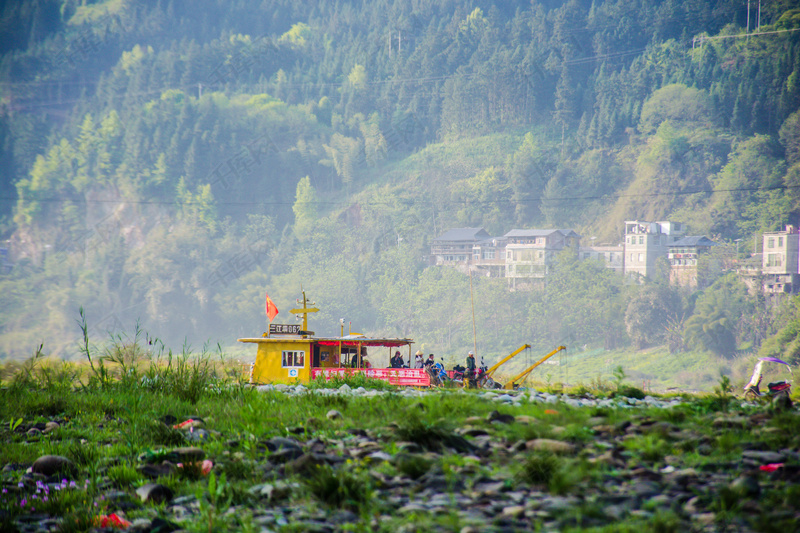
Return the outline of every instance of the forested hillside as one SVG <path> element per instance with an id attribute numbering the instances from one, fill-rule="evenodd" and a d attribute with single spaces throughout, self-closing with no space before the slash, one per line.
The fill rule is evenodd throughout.
<path id="1" fill-rule="evenodd" d="M 21 357 L 44 341 L 46 351 L 68 357 L 74 352 L 79 307 L 85 308 L 93 336 L 132 330 L 134 323 L 172 344 L 231 343 L 264 330 L 264 292 L 268 291 L 286 321 L 302 286 L 322 310 L 312 324 L 317 333 L 337 333 L 342 316 L 356 331 L 411 336 L 435 353 L 458 355 L 473 343 L 469 278 L 455 271 L 427 266 L 430 240 L 452 226 L 482 226 L 496 236 L 514 228 L 571 228 L 600 242 L 618 242 L 624 219 L 675 220 L 688 224 L 692 235 L 709 235 L 745 257 L 756 250 L 760 232 L 800 220 L 800 10 L 789 0 L 766 3 L 749 13 L 741 1 L 415 1 L 161 0 L 23 0 L 7 3 L 0 14 L 0 227 L 13 267 L 0 274 L 0 356 Z M 726 357 L 757 348 L 789 320 L 792 312 L 748 294 L 735 276 L 716 269 L 717 281 L 705 292 L 687 293 L 658 284 L 632 285 L 602 267 L 563 256 L 546 290 L 509 292 L 503 279 L 474 279 L 479 348 L 490 357 L 528 341 L 545 348 L 559 342 L 608 348 L 669 344 L 671 350 L 709 350 Z M 771 341 L 764 348 L 780 354 L 782 344 Z"/>

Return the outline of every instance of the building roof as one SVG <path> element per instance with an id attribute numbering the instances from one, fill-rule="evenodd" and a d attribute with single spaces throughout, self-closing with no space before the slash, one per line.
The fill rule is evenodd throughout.
<path id="1" fill-rule="evenodd" d="M 705 236 L 686 236 L 670 244 L 669 243 L 669 247 L 686 247 L 701 246 L 708 247 L 717 245 L 717 243 L 709 239 Z"/>
<path id="2" fill-rule="evenodd" d="M 507 238 L 503 237 L 489 237 L 491 238 L 481 240 L 476 242 L 473 246 L 503 246 L 507 243 Z"/>
<path id="3" fill-rule="evenodd" d="M 554 233 L 559 232 L 566 237 L 576 237 L 580 238 L 581 236 L 571 229 L 512 229 L 503 236 L 507 238 L 512 237 L 537 237 L 548 236 Z"/>
<path id="4" fill-rule="evenodd" d="M 512 237 L 531 237 L 548 236 L 560 230 L 550 229 L 545 230 L 537 229 L 512 229 L 503 236 L 507 238 Z"/>
<path id="5" fill-rule="evenodd" d="M 454 228 L 447 231 L 440 236 L 434 239 L 434 241 L 475 241 L 487 239 L 491 237 L 482 227 L 480 228 Z"/>

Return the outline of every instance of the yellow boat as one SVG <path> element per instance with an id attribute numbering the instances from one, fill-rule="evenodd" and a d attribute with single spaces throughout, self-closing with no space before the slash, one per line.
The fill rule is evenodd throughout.
<path id="1" fill-rule="evenodd" d="M 302 315 L 303 324 L 269 324 L 269 330 L 260 337 L 238 339 L 239 342 L 258 344 L 256 359 L 250 371 L 250 384 L 282 383 L 306 383 L 320 376 L 330 379 L 336 376 L 355 375 L 360 374 L 401 386 L 430 387 L 430 378 L 424 369 L 400 368 L 374 368 L 369 362 L 370 356 L 377 355 L 378 349 L 387 348 L 390 356 L 392 352 L 407 346 L 407 355 L 403 362 L 409 365 L 413 359 L 411 352 L 412 338 L 383 338 L 369 337 L 356 333 L 345 335 L 343 323 L 341 337 L 316 337 L 308 328 L 308 314 L 319 310 L 310 306 L 303 290 L 302 308 L 290 310 L 293 314 Z"/>

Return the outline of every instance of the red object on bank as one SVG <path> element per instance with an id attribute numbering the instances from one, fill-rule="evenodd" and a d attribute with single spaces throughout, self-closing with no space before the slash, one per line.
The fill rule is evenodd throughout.
<path id="1" fill-rule="evenodd" d="M 266 315 L 271 323 L 275 317 L 279 313 L 278 309 L 267 293 L 266 298 Z"/>
<path id="2" fill-rule="evenodd" d="M 102 515 L 98 516 L 95 520 L 95 525 L 99 525 L 99 527 L 110 527 L 124 529 L 131 527 L 132 523 L 120 517 L 117 514 L 113 513 L 109 515 Z"/>

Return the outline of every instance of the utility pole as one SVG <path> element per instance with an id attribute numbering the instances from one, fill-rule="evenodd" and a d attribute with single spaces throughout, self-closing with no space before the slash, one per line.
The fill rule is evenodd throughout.
<path id="1" fill-rule="evenodd" d="M 747 5 L 747 29 L 746 33 L 749 33 L 749 29 L 750 13 L 750 0 L 748 0 Z"/>
<path id="2" fill-rule="evenodd" d="M 760 31 L 760 25 L 761 5 L 761 0 L 759 0 L 758 6 L 757 25 L 757 31 Z"/>

